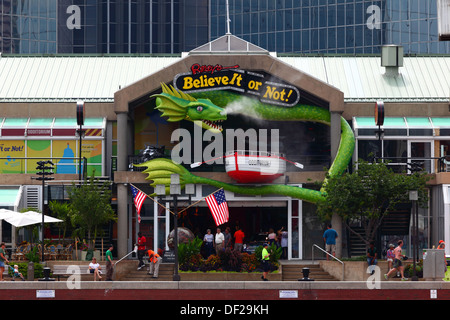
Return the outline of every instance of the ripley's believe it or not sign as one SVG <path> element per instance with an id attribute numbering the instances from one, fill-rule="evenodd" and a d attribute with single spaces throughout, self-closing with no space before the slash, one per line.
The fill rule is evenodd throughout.
<path id="1" fill-rule="evenodd" d="M 257 72 L 239 69 L 239 65 L 225 66 L 221 64 L 210 65 L 194 64 L 187 73 L 175 75 L 172 87 L 161 83 L 162 93 L 154 95 L 156 107 L 169 122 L 190 121 L 215 134 L 221 134 L 223 128 L 216 123 L 222 123 L 226 129 L 227 112 L 231 111 L 231 106 L 240 105 L 245 106 L 238 115 L 271 121 L 307 121 L 330 125 L 331 117 L 330 112 L 324 108 L 306 104 L 300 104 L 300 89 L 270 75 L 264 75 Z M 314 190 L 282 184 L 269 183 L 284 173 L 286 160 L 282 155 L 270 152 L 265 154 L 258 152 L 254 153 L 248 152 L 228 151 L 224 157 L 227 173 L 239 184 L 231 184 L 216 180 L 195 175 L 179 163 L 165 158 L 159 158 L 148 161 L 137 166 L 146 167 L 143 173 L 147 174 L 146 179 L 152 181 L 151 186 L 164 184 L 168 194 L 171 174 L 179 174 L 182 187 L 187 184 L 206 184 L 236 193 L 250 195 L 271 195 L 276 194 L 295 198 L 314 203 L 321 201 L 326 193 L 325 188 Z M 342 174 L 347 167 L 352 157 L 355 144 L 354 133 L 345 119 L 341 118 L 341 138 L 338 152 L 328 172 L 330 176 Z M 299 148 L 303 141 L 298 141 Z"/>
<path id="2" fill-rule="evenodd" d="M 191 72 L 177 75 L 174 80 L 174 84 L 175 88 L 185 92 L 194 92 L 218 90 L 225 90 L 227 89 L 242 93 L 249 94 L 259 97 L 259 100 L 266 103 L 290 107 L 294 106 L 299 102 L 300 96 L 300 92 L 296 87 L 286 84 L 281 81 L 273 81 L 267 80 L 263 74 L 238 69 L 239 65 L 230 66 L 214 65 L 216 66 L 195 64 L 191 66 Z"/>

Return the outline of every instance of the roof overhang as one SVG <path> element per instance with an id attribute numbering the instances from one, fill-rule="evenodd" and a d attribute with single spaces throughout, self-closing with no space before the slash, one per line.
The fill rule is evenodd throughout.
<path id="1" fill-rule="evenodd" d="M 325 101 L 330 111 L 339 112 L 344 112 L 344 95 L 342 91 L 310 75 L 299 70 L 268 54 L 234 54 L 219 53 L 215 54 L 190 54 L 176 62 L 134 83 L 115 92 L 114 97 L 115 113 L 128 113 L 130 105 L 149 100 L 149 94 L 161 89 L 161 83 L 171 83 L 176 75 L 185 73 L 189 71 L 192 65 L 197 64 L 208 66 L 222 65 L 225 66 L 239 64 L 239 68 L 244 70 L 265 72 L 286 82 L 309 94 L 313 101 L 315 96 L 318 100 Z"/>

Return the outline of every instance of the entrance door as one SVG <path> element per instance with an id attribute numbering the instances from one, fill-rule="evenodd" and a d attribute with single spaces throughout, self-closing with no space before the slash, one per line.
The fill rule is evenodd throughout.
<path id="1" fill-rule="evenodd" d="M 303 259 L 302 225 L 302 201 L 295 199 L 290 199 L 288 202 L 288 229 L 289 233 L 288 242 L 288 259 Z"/>
<path id="2" fill-rule="evenodd" d="M 409 159 L 408 173 L 410 173 L 415 169 L 419 170 L 422 169 L 430 173 L 434 171 L 434 164 L 431 158 L 433 157 L 432 142 L 430 141 L 409 141 L 408 155 Z"/>

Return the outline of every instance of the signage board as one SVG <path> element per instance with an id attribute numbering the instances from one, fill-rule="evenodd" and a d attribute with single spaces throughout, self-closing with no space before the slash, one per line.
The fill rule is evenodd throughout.
<path id="1" fill-rule="evenodd" d="M 218 90 L 230 90 L 258 97 L 261 102 L 287 107 L 295 106 L 300 101 L 300 93 L 297 88 L 278 79 L 255 72 L 239 69 L 239 65 L 230 66 L 214 65 L 204 66 L 197 64 L 191 65 L 191 72 L 176 75 L 174 79 L 174 87 L 179 90 L 185 93 Z"/>

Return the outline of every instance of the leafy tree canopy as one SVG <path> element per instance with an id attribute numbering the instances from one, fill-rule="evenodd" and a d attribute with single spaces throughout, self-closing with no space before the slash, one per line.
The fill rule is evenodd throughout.
<path id="1" fill-rule="evenodd" d="M 334 213 L 342 217 L 343 223 L 350 231 L 358 235 L 366 244 L 375 239 L 376 233 L 383 220 L 387 213 L 394 210 L 398 204 L 410 202 L 409 197 L 409 191 L 418 191 L 419 199 L 419 205 L 423 207 L 427 207 L 428 195 L 428 190 L 425 184 L 430 177 L 424 172 L 411 174 L 411 175 L 394 173 L 385 162 L 370 163 L 360 160 L 357 165 L 353 173 L 346 173 L 341 176 L 328 177 L 326 184 L 326 189 L 327 193 L 323 202 L 318 204 L 318 213 L 322 220 L 329 221 Z M 365 234 L 366 235 L 362 236 L 354 231 L 351 226 L 356 223 L 364 228 Z"/>

